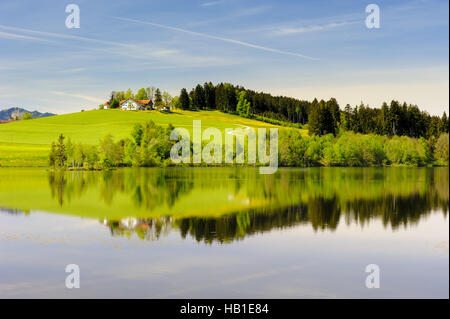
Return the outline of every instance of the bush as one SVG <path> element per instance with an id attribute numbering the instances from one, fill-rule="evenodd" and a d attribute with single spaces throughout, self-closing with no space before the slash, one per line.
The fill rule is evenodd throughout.
<path id="1" fill-rule="evenodd" d="M 449 135 L 448 133 L 444 133 L 439 136 L 439 137 L 436 143 L 434 152 L 434 156 L 438 162 L 438 164 L 444 165 L 448 165 L 449 163 Z"/>
<path id="2" fill-rule="evenodd" d="M 294 166 L 301 167 L 308 166 L 305 156 L 309 143 L 307 138 L 303 138 L 300 132 L 296 130 L 288 130 L 282 132 L 280 142 L 279 151 L 280 159 L 279 161 L 282 166 Z"/>
<path id="3" fill-rule="evenodd" d="M 399 137 L 395 136 L 385 144 L 386 154 L 388 159 L 390 163 L 394 164 L 411 165 L 416 166 L 425 165 L 429 163 L 429 147 L 426 141 L 408 137 L 404 136 Z"/>

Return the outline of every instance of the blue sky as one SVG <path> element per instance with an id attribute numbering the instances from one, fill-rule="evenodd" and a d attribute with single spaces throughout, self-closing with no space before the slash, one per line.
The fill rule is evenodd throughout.
<path id="1" fill-rule="evenodd" d="M 376 1 L 260 0 L 139 0 L 135 1 L 57 0 L 1 0 L 0 5 L 0 108 L 16 106 L 58 113 L 65 113 L 94 108 L 107 99 L 111 91 L 155 86 L 176 95 L 182 87 L 190 88 L 200 82 L 230 82 L 260 91 L 306 99 L 336 97 L 342 108 L 348 103 L 355 105 L 362 102 L 378 108 L 384 100 L 396 99 L 417 105 L 433 114 L 440 115 L 449 108 L 449 4 L 447 0 Z M 370 2 L 380 6 L 380 29 L 368 29 L 365 25 L 366 14 L 365 9 Z M 72 2 L 80 7 L 80 29 L 68 29 L 65 25 L 67 14 L 64 7 Z"/>

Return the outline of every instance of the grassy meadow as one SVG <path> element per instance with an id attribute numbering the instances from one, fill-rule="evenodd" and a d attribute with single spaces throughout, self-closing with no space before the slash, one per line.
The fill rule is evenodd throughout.
<path id="1" fill-rule="evenodd" d="M 151 120 L 164 127 L 171 124 L 177 127 L 184 127 L 192 133 L 193 120 L 202 120 L 202 128 L 215 127 L 221 130 L 228 128 L 238 128 L 243 125 L 255 128 L 264 127 L 277 127 L 277 126 L 260 121 L 243 118 L 239 116 L 215 111 L 188 111 L 180 110 L 170 113 L 162 113 L 158 111 L 134 111 L 112 110 L 93 110 L 50 117 L 9 123 L 0 125 L 0 166 L 7 167 L 27 167 L 47 166 L 48 153 L 51 142 L 55 141 L 60 133 L 70 138 L 74 142 L 95 145 L 107 134 L 112 134 L 115 139 L 129 137 L 135 123 Z"/>

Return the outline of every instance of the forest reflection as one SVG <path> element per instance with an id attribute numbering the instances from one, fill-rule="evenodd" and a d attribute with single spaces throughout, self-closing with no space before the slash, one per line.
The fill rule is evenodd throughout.
<path id="1" fill-rule="evenodd" d="M 449 209 L 449 173 L 447 168 L 332 168 L 280 169 L 276 175 L 260 175 L 257 169 L 211 168 L 178 169 L 124 169 L 108 172 L 90 172 L 48 173 L 48 182 L 52 198 L 62 207 L 82 198 L 90 190 L 94 190 L 99 200 L 112 210 L 127 208 L 123 213 L 101 218 L 101 222 L 110 229 L 112 236 L 138 237 L 145 240 L 156 240 L 172 231 L 178 231 L 183 238 L 191 237 L 200 242 L 210 243 L 214 242 L 227 243 L 254 234 L 301 224 L 310 224 L 315 231 L 333 231 L 343 224 L 356 224 L 364 226 L 374 219 L 380 220 L 385 227 L 396 229 L 419 223 L 422 217 L 432 213 L 447 214 Z M 119 203 L 115 201 L 119 194 L 124 195 L 127 201 Z M 134 214 L 136 210 L 148 212 L 148 217 Z M 208 205 L 208 200 L 214 204 Z"/>

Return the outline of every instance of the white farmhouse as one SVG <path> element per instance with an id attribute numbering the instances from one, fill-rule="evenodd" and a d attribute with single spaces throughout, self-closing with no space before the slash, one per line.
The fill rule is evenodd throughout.
<path id="1" fill-rule="evenodd" d="M 151 101 L 152 100 L 144 100 L 126 99 L 128 100 L 124 100 L 120 101 L 120 108 L 124 110 L 142 110 L 150 108 L 152 104 Z"/>

